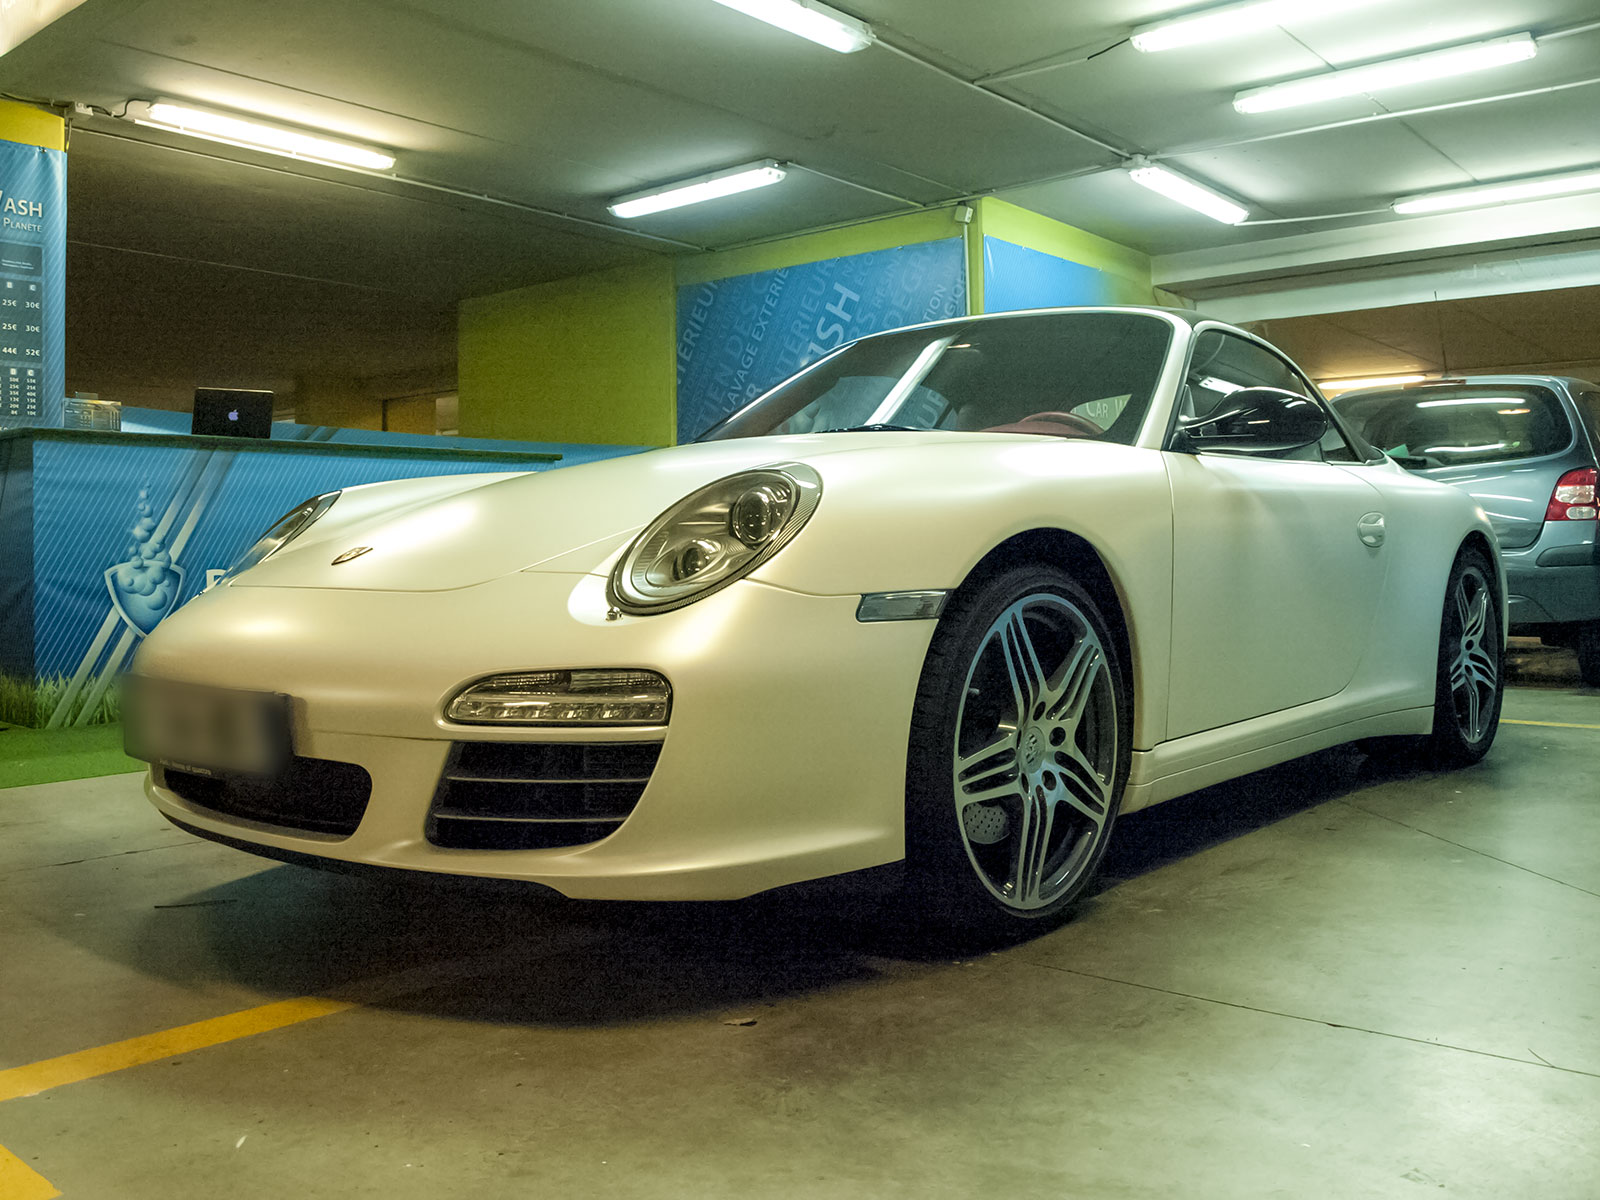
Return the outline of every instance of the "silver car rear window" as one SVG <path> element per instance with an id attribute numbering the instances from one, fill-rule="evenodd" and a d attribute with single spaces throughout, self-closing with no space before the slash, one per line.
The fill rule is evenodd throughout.
<path id="1" fill-rule="evenodd" d="M 1548 389 L 1533 385 L 1482 385 L 1464 384 L 1354 393 L 1334 402 L 1337 409 L 1368 441 L 1410 466 L 1422 468 L 1447 467 L 1539 457 L 1564 451 L 1572 442 L 1572 429 L 1557 397 Z"/>

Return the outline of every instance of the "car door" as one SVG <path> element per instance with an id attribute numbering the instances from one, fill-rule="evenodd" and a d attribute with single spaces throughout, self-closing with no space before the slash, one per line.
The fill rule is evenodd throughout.
<path id="1" fill-rule="evenodd" d="M 1386 580 L 1382 502 L 1377 490 L 1330 458 L 1353 462 L 1358 458 L 1334 427 L 1324 441 L 1289 456 L 1270 457 L 1238 452 L 1165 452 L 1174 512 L 1174 601 L 1167 734 L 1172 739 L 1331 697 L 1350 683 L 1361 660 Z M 1228 395 L 1242 387 L 1269 386 L 1294 391 L 1323 407 L 1301 375 L 1264 344 L 1214 328 L 1197 335 L 1182 412 L 1202 417 L 1226 405 Z"/>

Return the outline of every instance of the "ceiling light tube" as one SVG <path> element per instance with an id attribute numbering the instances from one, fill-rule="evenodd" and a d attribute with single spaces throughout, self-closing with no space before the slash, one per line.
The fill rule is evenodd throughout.
<path id="1" fill-rule="evenodd" d="M 1452 189 L 1396 199 L 1391 206 L 1394 212 L 1407 215 L 1453 211 L 1591 191 L 1600 191 L 1600 169 L 1590 168 L 1585 170 L 1505 182 Z"/>
<path id="2" fill-rule="evenodd" d="M 718 3 L 840 53 L 851 53 L 867 48 L 876 40 L 872 29 L 864 23 L 815 0 L 715 0 Z"/>
<path id="3" fill-rule="evenodd" d="M 625 219 L 634 218 L 732 195 L 777 183 L 786 177 L 785 166 L 773 160 L 762 161 L 682 181 L 666 187 L 620 197 L 608 204 L 608 211 L 614 216 Z"/>
<path id="4" fill-rule="evenodd" d="M 1490 40 L 1463 44 L 1411 56 L 1349 68 L 1243 91 L 1236 95 L 1233 106 L 1241 113 L 1261 113 L 1417 84 L 1506 65 L 1534 58 L 1538 47 L 1531 34 L 1523 33 Z"/>
<path id="5" fill-rule="evenodd" d="M 1146 25 L 1134 30 L 1130 39 L 1133 49 L 1148 53 L 1177 49 L 1244 35 L 1275 27 L 1292 18 L 1322 17 L 1370 3 L 1375 0 L 1320 0 L 1309 12 L 1305 0 L 1250 0 L 1250 2 L 1225 5 Z"/>
<path id="6" fill-rule="evenodd" d="M 1134 181 L 1144 187 L 1225 224 L 1239 225 L 1249 217 L 1249 211 L 1231 200 L 1164 167 L 1151 164 L 1140 158 L 1129 162 L 1125 169 Z"/>
<path id="7" fill-rule="evenodd" d="M 163 129 L 211 141 L 337 167 L 385 171 L 393 167 L 396 161 L 392 155 L 364 146 L 330 139 L 316 134 L 214 111 L 166 102 L 129 101 L 125 115 L 137 124 Z"/>

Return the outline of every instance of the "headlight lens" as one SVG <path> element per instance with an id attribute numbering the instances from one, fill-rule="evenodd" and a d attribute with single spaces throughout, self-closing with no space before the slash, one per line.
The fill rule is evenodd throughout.
<path id="1" fill-rule="evenodd" d="M 446 706 L 446 718 L 463 723 L 551 725 L 667 725 L 671 702 L 671 688 L 665 678 L 650 670 L 596 669 L 510 673 L 481 680 L 460 691 Z"/>
<path id="2" fill-rule="evenodd" d="M 621 609 L 638 614 L 662 612 L 686 605 L 745 576 L 780 550 L 801 529 L 817 507 L 822 487 L 820 476 L 808 466 L 790 463 L 747 471 L 719 480 L 691 494 L 648 525 L 618 562 L 610 579 L 611 600 Z"/>
<path id="3" fill-rule="evenodd" d="M 264 560 L 302 533 L 331 508 L 341 493 L 336 491 L 313 497 L 301 503 L 274 523 L 216 582 L 221 583 L 234 577 Z"/>

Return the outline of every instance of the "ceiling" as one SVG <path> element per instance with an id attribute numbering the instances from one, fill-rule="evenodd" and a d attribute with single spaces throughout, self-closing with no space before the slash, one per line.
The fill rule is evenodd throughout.
<path id="1" fill-rule="evenodd" d="M 1568 375 L 1600 381 L 1600 288 L 1586 287 L 1432 302 L 1256 322 L 1252 327 L 1291 355 L 1316 378 L 1323 380 L 1418 373 L 1438 376 L 1465 373 L 1526 373 Z"/>
<path id="2" fill-rule="evenodd" d="M 398 161 L 390 177 L 346 173 L 189 141 L 103 115 L 74 116 L 69 166 L 69 387 L 168 404 L 199 382 L 289 389 L 304 374 L 360 376 L 392 394 L 448 387 L 454 371 L 454 303 L 464 298 L 667 255 L 728 247 L 990 193 L 1157 256 L 1226 261 L 1301 237 L 1337 237 L 1344 248 L 1394 232 L 1387 203 L 1400 194 L 1600 163 L 1600 26 L 1594 0 L 1395 0 L 1336 17 L 1307 2 L 1305 19 L 1217 47 L 1145 56 L 1125 43 L 1133 26 L 1199 5 L 1172 0 L 840 0 L 838 6 L 873 24 L 881 44 L 839 56 L 706 0 L 343 0 L 89 0 L 0 58 L 0 92 L 119 113 L 128 99 L 175 99 L 257 113 L 393 149 Z M 1541 38 L 1536 59 L 1494 72 L 1282 113 L 1244 117 L 1230 106 L 1236 90 L 1342 65 L 1526 30 Z M 609 217 L 604 203 L 616 195 L 763 157 L 797 164 L 783 185 L 627 224 Z M 1256 223 L 1225 227 L 1139 189 L 1116 167 L 1130 153 L 1148 154 L 1244 201 Z M 1560 236 L 1600 237 L 1600 203 L 1566 223 Z"/>

